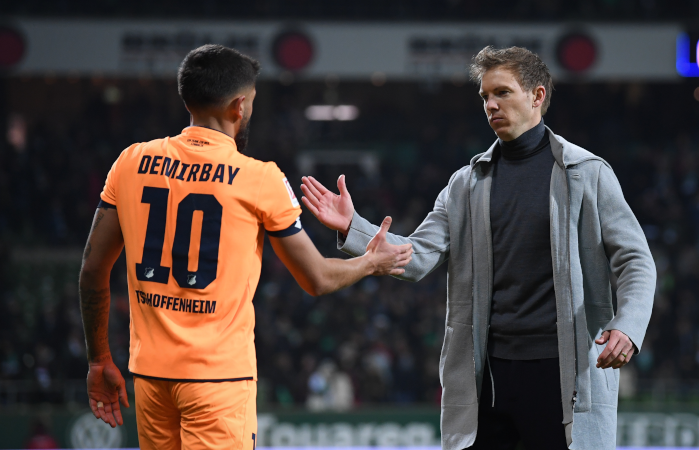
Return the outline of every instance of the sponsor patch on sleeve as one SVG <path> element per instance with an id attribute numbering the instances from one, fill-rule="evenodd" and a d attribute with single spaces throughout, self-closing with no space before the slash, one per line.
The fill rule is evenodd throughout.
<path id="1" fill-rule="evenodd" d="M 283 180 L 287 190 L 293 207 L 299 207 L 299 203 L 297 197 L 296 197 L 292 188 L 286 176 Z"/>

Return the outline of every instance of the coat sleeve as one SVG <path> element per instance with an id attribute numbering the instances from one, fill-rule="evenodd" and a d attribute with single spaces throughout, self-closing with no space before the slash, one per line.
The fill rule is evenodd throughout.
<path id="1" fill-rule="evenodd" d="M 598 181 L 597 203 L 604 247 L 612 272 L 617 278 L 617 314 L 604 330 L 608 331 L 616 329 L 626 334 L 640 351 L 650 318 L 656 285 L 656 268 L 644 233 L 631 209 L 625 200 L 618 180 L 610 168 L 603 164 L 600 169 Z"/>
<path id="2" fill-rule="evenodd" d="M 449 258 L 449 233 L 447 203 L 451 184 L 451 179 L 450 184 L 442 190 L 437 199 L 433 209 L 414 232 L 408 237 L 399 236 L 391 233 L 387 233 L 387 242 L 398 245 L 409 243 L 413 245 L 413 255 L 412 260 L 405 268 L 405 273 L 395 278 L 411 281 L 418 281 L 433 271 Z M 360 216 L 355 210 L 349 232 L 346 238 L 338 232 L 338 249 L 353 256 L 363 255 L 369 242 L 380 228 Z"/>

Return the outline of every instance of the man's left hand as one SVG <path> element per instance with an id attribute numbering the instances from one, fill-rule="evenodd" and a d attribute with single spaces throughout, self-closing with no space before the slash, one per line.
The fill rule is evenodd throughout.
<path id="1" fill-rule="evenodd" d="M 90 408 L 97 419 L 101 419 L 113 428 L 119 425 L 123 425 L 123 420 L 120 409 L 120 402 L 124 407 L 129 407 L 128 399 L 124 379 L 119 370 L 109 356 L 109 359 L 98 363 L 90 363 L 87 379 L 87 386 Z"/>
<path id="2" fill-rule="evenodd" d="M 608 344 L 598 358 L 596 367 L 603 369 L 611 367 L 616 369 L 628 363 L 631 359 L 635 350 L 635 346 L 627 335 L 618 330 L 613 330 L 609 331 L 604 331 L 599 339 L 594 341 L 599 345 L 606 343 Z"/>

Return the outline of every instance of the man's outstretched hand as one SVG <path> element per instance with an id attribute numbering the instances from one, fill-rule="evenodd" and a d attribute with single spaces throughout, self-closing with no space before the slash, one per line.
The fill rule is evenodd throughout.
<path id="1" fill-rule="evenodd" d="M 338 179 L 337 185 L 340 193 L 340 196 L 335 194 L 326 188 L 319 182 L 312 177 L 302 177 L 302 182 L 301 189 L 304 195 L 302 198 L 304 204 L 316 217 L 321 223 L 331 229 L 347 235 L 348 234 L 354 212 L 353 204 L 345 183 L 345 176 L 341 175 Z"/>
<path id="2" fill-rule="evenodd" d="M 113 427 L 117 425 L 123 425 L 123 419 L 120 410 L 120 402 L 124 407 L 129 407 L 124 378 L 122 376 L 119 370 L 109 357 L 108 360 L 96 363 L 90 363 L 87 379 L 87 386 L 90 408 L 97 419 L 101 419 Z"/>
<path id="3" fill-rule="evenodd" d="M 372 262 L 372 275 L 378 276 L 389 275 L 399 275 L 405 272 L 403 268 L 411 261 L 413 252 L 412 248 L 412 244 L 394 245 L 387 242 L 386 237 L 387 232 L 392 222 L 392 217 L 386 217 L 383 221 L 379 230 L 367 245 L 365 256 Z"/>

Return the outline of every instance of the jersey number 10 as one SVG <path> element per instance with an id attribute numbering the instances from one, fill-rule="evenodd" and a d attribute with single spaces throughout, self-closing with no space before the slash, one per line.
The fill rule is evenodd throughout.
<path id="1" fill-rule="evenodd" d="M 213 195 L 190 193 L 178 204 L 175 234 L 172 249 L 172 274 L 179 286 L 184 288 L 203 289 L 216 279 L 222 215 L 222 206 Z M 142 262 L 136 264 L 137 280 L 167 284 L 171 268 L 162 266 L 161 262 L 166 226 L 168 199 L 170 190 L 166 188 L 144 187 L 141 203 L 150 203 L 150 209 L 143 251 Z M 188 270 L 191 233 L 194 211 L 202 211 L 203 215 L 197 272 L 192 272 Z"/>

